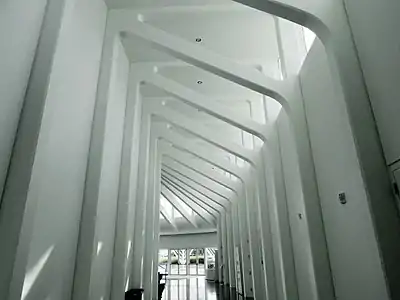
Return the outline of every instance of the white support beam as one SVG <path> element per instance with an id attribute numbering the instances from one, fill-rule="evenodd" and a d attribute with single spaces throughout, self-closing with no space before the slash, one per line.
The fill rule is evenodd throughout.
<path id="1" fill-rule="evenodd" d="M 1 206 L 0 215 L 0 299 L 16 299 L 20 297 L 26 272 L 26 265 L 28 261 L 28 249 L 31 242 L 31 238 L 36 211 L 35 210 L 39 197 L 30 197 L 32 185 L 38 182 L 38 176 L 34 176 L 37 164 L 37 158 L 39 143 L 39 135 L 43 129 L 42 122 L 49 86 L 53 79 L 57 58 L 62 56 L 56 55 L 62 26 L 64 9 L 66 0 L 48 2 L 42 25 L 40 35 L 25 92 L 23 108 L 19 117 L 18 130 L 16 134 L 6 178 L 0 177 L 0 202 Z M 3 12 L 7 12 L 7 6 L 15 4 L 2 2 L 2 18 L 4 18 Z M 6 129 L 2 119 L 2 132 Z M 6 103 L 7 99 L 1 98 L 2 103 Z M 5 142 L 2 134 L 2 149 Z M 20 86 L 23 92 L 24 87 Z"/>
<path id="2" fill-rule="evenodd" d="M 154 107 L 160 108 L 158 106 L 154 105 L 150 107 L 153 114 L 171 121 L 177 126 L 181 125 L 182 128 L 226 151 L 242 158 L 251 163 L 253 167 L 251 170 L 254 176 L 256 174 L 257 166 L 253 157 L 253 151 L 247 151 L 240 146 L 229 142 L 222 141 L 212 133 L 202 128 L 196 128 L 191 124 L 190 120 L 185 120 L 185 118 L 177 113 L 169 110 L 162 106 L 157 113 L 154 112 Z M 258 211 L 251 210 L 251 214 L 255 214 L 258 218 L 253 218 L 250 214 L 250 207 L 256 208 L 255 206 L 259 200 L 252 190 L 255 188 L 251 185 L 246 185 L 247 189 L 246 193 L 250 195 L 248 199 L 252 200 L 251 203 L 246 200 L 246 217 L 247 221 L 246 221 L 249 232 L 250 247 L 252 255 L 251 256 L 251 260 L 252 264 L 255 295 L 261 299 L 267 295 L 263 278 L 264 278 L 261 265 L 261 254 L 260 250 L 261 246 L 259 237 L 254 236 L 254 232 L 262 225 L 259 224 Z M 274 277 L 274 264 L 273 260 L 269 260 L 266 262 L 269 267 L 268 279 L 270 288 L 272 289 L 268 290 L 268 297 L 274 297 L 275 278 Z M 257 180 L 255 184 L 258 189 L 262 190 L 265 186 L 263 181 Z M 271 245 L 270 241 L 263 245 L 268 245 L 267 253 L 272 253 Z M 263 225 L 265 232 L 269 232 L 269 222 Z M 157 127 L 158 136 L 161 137 L 160 132 Z M 209 152 L 205 155 L 208 156 Z"/>
<path id="3" fill-rule="evenodd" d="M 213 180 L 238 195 L 238 188 L 236 182 L 230 178 L 220 173 L 213 167 L 208 167 L 197 158 L 197 159 L 185 152 L 180 151 L 174 147 L 170 147 L 168 146 L 163 149 L 164 156 L 169 158 L 186 167 L 191 169 L 196 172 Z"/>
<path id="4" fill-rule="evenodd" d="M 268 96 L 278 101 L 283 107 L 288 108 L 286 93 L 291 84 L 287 82 L 275 80 L 266 76 L 254 68 L 243 66 L 221 55 L 215 53 L 203 47 L 190 42 L 140 21 L 134 15 L 127 13 L 126 14 L 120 13 L 112 16 L 119 19 L 116 21 L 120 31 L 131 33 L 147 41 L 154 47 L 177 58 L 210 72 L 218 76 L 223 77 L 238 84 L 249 88 L 255 91 Z"/>
<path id="5" fill-rule="evenodd" d="M 142 78 L 147 82 L 157 87 L 174 96 L 183 102 L 216 118 L 240 129 L 256 136 L 264 140 L 267 138 L 269 126 L 268 125 L 259 123 L 253 120 L 249 117 L 245 118 L 240 115 L 235 113 L 225 106 L 220 104 L 216 101 L 211 100 L 203 95 L 176 82 L 156 73 L 148 73 Z"/>
<path id="6" fill-rule="evenodd" d="M 226 189 L 217 183 L 213 180 L 194 171 L 186 167 L 167 157 L 163 158 L 163 165 L 168 168 L 193 181 L 208 189 L 219 196 L 224 198 L 230 201 L 235 195 L 230 191 Z"/>
<path id="7" fill-rule="evenodd" d="M 185 181 L 178 177 L 173 174 L 169 173 L 164 170 L 163 171 L 163 175 L 171 181 L 183 188 L 188 192 L 189 192 L 193 195 L 194 195 L 204 203 L 218 211 L 220 211 L 223 209 L 227 209 L 229 205 L 225 205 L 225 206 L 218 201 L 212 198 L 213 197 L 208 197 L 205 195 L 195 187 L 190 185 L 191 184 L 186 181 Z"/>
<path id="8" fill-rule="evenodd" d="M 160 212 L 163 216 L 166 221 L 176 230 L 178 229 L 176 225 L 176 223 L 174 219 L 172 217 L 166 210 L 164 206 L 160 204 Z"/>
<path id="9" fill-rule="evenodd" d="M 207 198 L 206 198 L 201 194 L 186 185 L 175 178 L 172 177 L 167 174 L 163 175 L 163 180 L 168 183 L 177 190 L 181 193 L 185 195 L 200 206 L 201 207 L 215 217 L 218 217 L 219 213 L 225 209 L 222 206 L 218 205 L 214 202 L 211 201 Z"/>
<path id="10" fill-rule="evenodd" d="M 230 201 L 227 199 L 221 197 L 202 186 L 185 177 L 178 173 L 170 169 L 163 167 L 163 173 L 168 175 L 170 178 L 174 178 L 178 180 L 204 196 L 212 201 L 221 205 L 226 209 L 229 209 L 230 205 Z"/>
<path id="11" fill-rule="evenodd" d="M 132 252 L 129 253 L 128 259 L 126 259 L 126 246 L 128 238 L 128 243 L 132 243 L 133 238 L 132 233 L 133 224 L 135 217 L 134 207 L 136 202 L 135 195 L 131 190 L 136 190 L 137 176 L 137 167 L 136 145 L 134 137 L 135 133 L 134 125 L 140 117 L 140 111 L 141 101 L 139 91 L 139 87 L 138 72 L 130 72 L 128 90 L 127 96 L 123 143 L 121 163 L 126 168 L 120 168 L 120 179 L 118 195 L 117 216 L 114 252 L 112 286 L 112 298 L 118 299 L 123 297 L 123 293 L 126 282 L 126 273 L 130 273 Z M 124 267 L 128 264 L 127 268 Z"/>
<path id="12" fill-rule="evenodd" d="M 180 185 L 181 183 L 178 182 L 173 179 L 169 178 L 168 175 L 163 175 L 162 179 L 164 184 L 168 185 L 168 186 L 172 192 L 173 191 L 180 196 L 183 196 L 184 199 L 188 199 L 190 203 L 195 203 L 210 215 L 214 218 L 216 218 L 219 216 L 220 210 L 213 207 L 208 204 L 209 203 L 204 202 L 191 192 L 190 188 L 185 187 Z"/>
<path id="13" fill-rule="evenodd" d="M 246 177 L 246 174 L 249 168 L 241 168 L 234 164 L 230 163 L 226 160 L 214 155 L 210 154 L 210 151 L 205 147 L 192 144 L 183 138 L 178 134 L 172 130 L 168 130 L 160 127 L 157 130 L 160 135 L 162 135 L 163 139 L 173 144 L 177 151 L 181 151 L 189 153 L 231 174 L 244 181 Z"/>
<path id="14" fill-rule="evenodd" d="M 220 195 L 214 191 L 208 186 L 203 184 L 198 183 L 188 176 L 186 176 L 173 168 L 171 168 L 165 165 L 163 165 L 163 171 L 167 174 L 174 177 L 184 183 L 188 186 L 203 194 L 206 197 L 221 204 L 222 205 L 227 208 L 229 207 L 232 201 L 232 199 L 224 197 Z"/>
<path id="15" fill-rule="evenodd" d="M 323 40 L 326 44 L 332 37 L 331 29 L 332 29 L 331 23 L 337 18 L 332 18 L 332 12 L 340 13 L 338 5 L 328 5 L 328 3 L 322 3 L 318 0 L 308 0 L 304 1 L 290 0 L 271 0 L 267 1 L 261 0 L 233 0 L 233 1 L 267 13 L 276 16 L 280 17 L 309 28 L 317 34 L 321 40 Z"/>
<path id="16" fill-rule="evenodd" d="M 187 205 L 200 217 L 206 222 L 210 224 L 211 225 L 215 225 L 215 221 L 216 215 L 211 214 L 210 212 L 205 209 L 200 205 L 194 201 L 189 197 L 183 193 L 166 179 L 167 178 L 162 178 L 161 183 L 167 188 L 177 197 L 181 200 Z"/>
<path id="17" fill-rule="evenodd" d="M 181 215 L 191 224 L 196 228 L 198 227 L 196 221 L 193 216 L 188 213 L 181 205 L 177 200 L 178 196 L 177 198 L 169 189 L 164 186 L 161 187 L 161 192 L 167 201 L 168 200 L 175 209 L 180 212 Z"/>
<path id="18" fill-rule="evenodd" d="M 138 165 L 137 189 L 136 194 L 134 229 L 133 240 L 133 244 L 135 247 L 135 251 L 133 257 L 130 278 L 132 279 L 131 284 L 132 288 L 143 288 L 143 267 L 142 269 L 145 243 L 145 236 L 141 233 L 145 230 L 146 216 L 142 211 L 146 211 L 147 199 L 147 188 L 148 180 L 147 176 L 140 176 L 147 173 L 149 161 L 150 133 L 150 118 L 144 114 L 145 110 L 142 105 L 142 116 L 140 132 L 139 154 Z"/>
<path id="19" fill-rule="evenodd" d="M 156 279 L 153 267 L 155 259 L 155 255 L 154 250 L 157 244 L 155 233 L 159 228 L 159 226 L 155 227 L 155 218 L 159 219 L 159 208 L 157 208 L 160 201 L 160 191 L 155 191 L 160 180 L 157 172 L 159 168 L 158 164 L 157 141 L 154 137 L 154 133 L 150 127 L 149 137 L 150 143 L 148 149 L 148 155 L 149 159 L 145 177 L 147 178 L 146 195 L 145 221 L 144 230 L 147 234 L 144 237 L 145 244 L 144 245 L 143 262 L 141 265 L 143 272 L 143 276 L 144 300 L 151 300 L 153 293 L 157 292 L 153 286 Z"/>
<path id="20" fill-rule="evenodd" d="M 331 71 L 333 85 L 338 98 L 343 97 L 351 124 L 351 134 L 356 146 L 357 156 L 362 174 L 365 190 L 370 206 L 377 241 L 380 245 L 382 264 L 386 273 L 386 280 L 393 298 L 400 298 L 400 287 L 397 282 L 400 275 L 400 247 L 399 218 L 394 207 L 395 200 L 393 194 L 390 190 L 390 182 L 385 161 L 382 152 L 382 147 L 371 107 L 371 100 L 367 90 L 370 86 L 366 82 L 361 66 L 357 49 L 354 45 L 354 36 L 349 24 L 347 11 L 343 1 L 329 1 L 309 0 L 305 1 L 289 0 L 275 0 L 271 1 L 259 0 L 233 0 L 254 8 L 289 20 L 309 28 L 316 33 L 325 46 Z M 324 240 L 323 232 L 310 229 L 312 254 L 320 262 L 314 264 L 316 283 L 313 291 L 317 298 L 334 299 L 334 292 L 326 246 L 322 247 L 321 243 L 317 244 L 318 240 Z M 322 228 L 322 220 L 309 220 L 311 228 Z M 318 216 L 319 212 L 313 214 L 310 205 L 306 205 L 308 219 L 310 215 Z M 313 201 L 314 196 L 310 193 L 303 196 Z M 308 188 L 303 179 L 303 190 Z M 301 175 L 304 176 L 305 170 L 301 170 Z M 318 206 L 318 202 L 312 204 Z"/>
<path id="21" fill-rule="evenodd" d="M 223 259 L 223 263 L 224 285 L 229 287 L 230 280 L 229 275 L 229 266 L 228 245 L 227 237 L 226 218 L 226 214 L 224 211 L 221 215 L 220 219 L 221 225 L 222 241 Z"/>
<path id="22" fill-rule="evenodd" d="M 196 136 L 221 149 L 241 158 L 254 166 L 255 166 L 256 162 L 255 157 L 256 159 L 257 151 L 247 149 L 240 145 L 222 137 L 209 130 L 209 129 L 199 124 L 193 124 L 193 120 L 175 111 L 160 104 L 153 104 L 148 106 L 149 110 L 151 106 L 152 114 L 162 118 L 166 120 L 170 123 L 187 131 Z"/>
<path id="23" fill-rule="evenodd" d="M 304 190 L 309 195 L 311 200 L 317 199 L 318 195 L 314 174 L 306 171 L 314 164 L 310 157 L 311 150 L 308 142 L 299 137 L 307 136 L 307 125 L 305 121 L 305 116 L 301 108 L 299 103 L 294 103 L 296 109 L 293 115 L 295 134 L 299 155 L 300 166 L 302 177 L 302 182 L 305 187 Z M 195 128 L 190 120 L 185 120 L 181 117 L 177 122 L 174 117 L 178 115 L 174 112 L 168 111 L 168 108 L 155 105 L 152 108 L 152 113 L 165 118 L 176 126 L 181 127 L 198 137 L 203 139 L 212 144 L 230 153 L 240 157 L 250 163 L 257 170 L 257 165 L 252 157 L 245 154 L 242 150 L 236 147 L 231 143 L 223 144 L 218 138 L 215 140 L 213 134 L 202 130 L 205 128 Z M 269 297 L 275 297 L 275 277 L 273 269 L 274 263 L 273 259 L 271 255 L 272 249 L 267 250 L 269 251 L 265 251 L 269 256 L 267 263 L 270 267 L 267 268 L 269 285 Z M 265 246 L 271 247 L 270 223 L 263 221 L 263 235 L 269 238 L 263 242 Z M 263 200 L 265 195 L 265 181 L 263 177 L 256 181 Z M 315 241 L 318 235 L 323 234 L 323 226 L 312 230 L 315 232 Z M 294 93 L 298 92 L 298 86 L 294 85 L 286 88 L 290 89 L 290 93 Z M 321 221 L 321 216 L 318 214 L 309 218 L 318 223 Z M 320 250 L 321 257 L 327 256 Z M 310 209 L 315 210 L 311 206 Z M 266 217 L 266 214 L 261 215 Z M 318 244 L 316 247 L 320 247 Z"/>

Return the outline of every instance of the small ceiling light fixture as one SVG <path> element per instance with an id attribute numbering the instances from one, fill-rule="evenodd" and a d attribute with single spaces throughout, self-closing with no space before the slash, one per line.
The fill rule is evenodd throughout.
<path id="1" fill-rule="evenodd" d="M 197 84 L 201 85 L 202 83 L 203 85 L 203 81 L 199 80 L 198 79 Z"/>
<path id="2" fill-rule="evenodd" d="M 198 37 L 194 40 L 198 43 L 201 43 L 202 42 L 202 38 Z"/>

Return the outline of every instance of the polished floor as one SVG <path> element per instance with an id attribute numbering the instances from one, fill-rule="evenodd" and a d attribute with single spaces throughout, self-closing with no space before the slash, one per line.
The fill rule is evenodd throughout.
<path id="1" fill-rule="evenodd" d="M 166 280 L 166 288 L 161 299 L 166 300 L 230 300 L 234 300 L 237 298 L 230 295 L 230 291 L 214 283 L 208 282 L 206 281 L 204 276 L 195 276 L 191 277 L 171 277 Z"/>

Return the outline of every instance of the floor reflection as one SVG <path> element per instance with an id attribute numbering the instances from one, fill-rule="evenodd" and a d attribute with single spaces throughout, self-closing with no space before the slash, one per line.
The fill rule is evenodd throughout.
<path id="1" fill-rule="evenodd" d="M 234 300 L 236 297 L 231 297 L 229 289 L 224 288 L 214 283 L 208 282 L 206 281 L 204 276 L 197 277 L 169 277 L 166 282 L 166 288 L 163 294 L 162 300 L 171 300 Z"/>

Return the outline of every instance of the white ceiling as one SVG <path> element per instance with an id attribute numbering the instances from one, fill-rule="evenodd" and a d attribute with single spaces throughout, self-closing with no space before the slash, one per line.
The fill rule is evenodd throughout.
<path id="1" fill-rule="evenodd" d="M 214 75 L 208 72 L 192 66 L 168 66 L 158 69 L 160 74 L 181 84 L 199 93 L 207 96 L 213 99 L 230 100 L 228 99 L 243 100 L 241 101 L 250 100 L 261 99 L 262 95 L 261 95 L 222 78 Z M 167 94 L 151 85 L 145 83 L 141 88 L 142 95 L 145 97 L 156 97 L 167 96 Z M 198 80 L 203 83 L 198 84 Z"/>
<path id="2" fill-rule="evenodd" d="M 197 44 L 233 60 L 238 63 L 256 66 L 265 66 L 266 70 L 270 68 L 276 69 L 278 64 L 278 51 L 275 32 L 274 21 L 272 17 L 254 10 L 245 9 L 241 10 L 236 10 L 216 11 L 210 10 L 197 12 L 196 10 L 186 11 L 178 11 L 174 13 L 169 10 L 164 13 L 160 12 L 154 15 L 148 14 L 146 20 L 147 23 L 190 42 L 196 43 L 196 38 L 201 38 L 201 42 Z M 126 35 L 123 40 L 129 58 L 134 62 L 172 62 L 177 60 L 165 54 L 153 49 L 144 41 L 132 35 Z M 274 76 L 275 70 L 267 73 Z"/>

